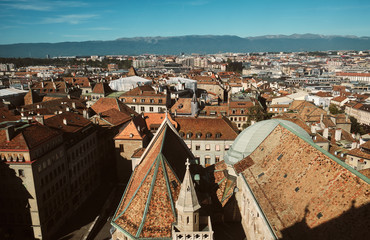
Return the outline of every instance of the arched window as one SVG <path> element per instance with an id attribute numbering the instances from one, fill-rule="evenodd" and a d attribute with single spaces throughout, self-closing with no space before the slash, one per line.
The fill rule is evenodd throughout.
<path id="1" fill-rule="evenodd" d="M 206 134 L 206 138 L 211 138 L 212 134 L 213 133 L 207 132 Z"/>
<path id="2" fill-rule="evenodd" d="M 190 222 L 190 219 L 188 215 L 187 217 L 187 224 L 191 223 Z"/>
<path id="3" fill-rule="evenodd" d="M 185 133 L 181 131 L 180 131 L 179 135 L 181 135 L 179 136 L 183 138 L 185 135 Z"/>
<path id="4" fill-rule="evenodd" d="M 196 132 L 196 138 L 201 138 L 202 134 L 203 133 L 198 132 L 197 134 Z"/>
<path id="5" fill-rule="evenodd" d="M 220 138 L 221 137 L 221 133 L 219 132 L 217 132 L 215 136 L 216 138 Z"/>
<path id="6" fill-rule="evenodd" d="M 189 139 L 192 137 L 192 133 L 190 132 L 189 131 L 186 135 L 186 138 Z"/>

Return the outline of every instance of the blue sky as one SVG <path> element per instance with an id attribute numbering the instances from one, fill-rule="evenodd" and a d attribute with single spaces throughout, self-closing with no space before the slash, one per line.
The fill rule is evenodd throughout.
<path id="1" fill-rule="evenodd" d="M 370 0 L 364 0 L 271 0 L 138 0 L 106 0 L 102 1 L 92 0 L 61 0 L 57 1 L 43 0 L 0 0 L 0 44 L 39 42 L 52 42 L 98 40 L 112 40 L 123 37 L 168 36 L 195 35 L 236 35 L 242 37 L 278 34 L 311 33 L 329 35 L 345 35 L 370 36 Z"/>

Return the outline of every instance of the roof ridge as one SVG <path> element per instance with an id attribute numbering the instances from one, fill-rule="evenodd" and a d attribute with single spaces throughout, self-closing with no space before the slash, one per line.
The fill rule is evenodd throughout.
<path id="1" fill-rule="evenodd" d="M 149 167 L 147 172 L 144 177 L 140 183 L 140 184 L 135 191 L 130 200 L 127 204 L 123 211 L 122 212 L 122 213 L 117 216 L 114 220 L 115 221 L 121 216 L 125 213 L 132 201 L 135 197 L 137 193 L 142 186 L 145 180 L 148 176 L 154 165 L 156 161 L 153 161 L 152 165 Z M 127 190 L 127 187 L 126 188 Z M 125 194 L 124 195 L 125 197 Z"/>
<path id="2" fill-rule="evenodd" d="M 167 173 L 166 166 L 165 168 L 165 163 L 170 167 L 171 171 L 173 171 L 174 175 L 178 181 L 177 176 L 175 173 L 166 160 L 165 156 L 161 153 L 161 154 L 164 159 L 164 161 L 162 158 L 162 165 L 163 173 L 165 178 L 167 189 L 167 193 L 168 193 L 171 205 L 171 206 L 174 216 L 177 216 L 177 214 L 173 199 L 172 198 L 172 192 L 170 186 L 169 179 Z"/>
<path id="3" fill-rule="evenodd" d="M 136 237 L 139 237 L 142 231 L 147 215 L 149 207 L 151 200 L 151 198 L 155 184 L 154 184 L 157 178 L 158 172 L 159 167 L 160 163 L 161 154 L 158 154 L 155 161 L 153 161 L 157 163 L 156 164 L 152 179 L 150 189 L 147 198 L 144 211 L 142 220 L 136 234 Z"/>

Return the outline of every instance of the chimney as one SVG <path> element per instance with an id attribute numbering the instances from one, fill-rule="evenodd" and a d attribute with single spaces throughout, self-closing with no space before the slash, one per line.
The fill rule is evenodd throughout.
<path id="1" fill-rule="evenodd" d="M 328 128 L 324 128 L 323 135 L 324 138 L 327 139 L 328 139 L 329 133 Z"/>
<path id="2" fill-rule="evenodd" d="M 7 141 L 11 141 L 12 139 L 15 135 L 15 130 L 14 126 L 9 126 L 5 128 L 6 133 Z"/>
<path id="3" fill-rule="evenodd" d="M 87 119 L 91 118 L 89 117 L 89 113 L 88 110 L 83 110 L 83 117 Z"/>
<path id="4" fill-rule="evenodd" d="M 74 102 L 72 102 L 72 108 L 75 109 L 76 109 L 76 103 Z"/>
<path id="5" fill-rule="evenodd" d="M 35 120 L 41 124 L 44 125 L 44 116 L 42 115 L 37 115 L 39 116 L 35 116 Z"/>
<path id="6" fill-rule="evenodd" d="M 71 99 L 71 95 L 69 94 L 67 95 L 68 99 Z"/>
<path id="7" fill-rule="evenodd" d="M 336 141 L 340 141 L 341 140 L 342 130 L 343 129 L 336 129 L 335 132 L 335 139 Z"/>
<path id="8" fill-rule="evenodd" d="M 63 120 L 63 124 L 66 125 L 67 125 L 67 119 L 65 117 Z"/>

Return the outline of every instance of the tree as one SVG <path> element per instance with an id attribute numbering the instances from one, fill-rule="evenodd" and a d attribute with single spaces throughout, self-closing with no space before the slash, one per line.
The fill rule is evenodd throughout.
<path id="1" fill-rule="evenodd" d="M 344 111 L 336 106 L 337 105 L 331 104 L 330 103 L 329 109 L 330 113 L 335 115 L 337 114 L 344 113 Z"/>

